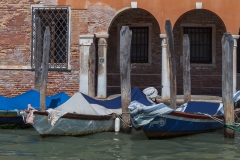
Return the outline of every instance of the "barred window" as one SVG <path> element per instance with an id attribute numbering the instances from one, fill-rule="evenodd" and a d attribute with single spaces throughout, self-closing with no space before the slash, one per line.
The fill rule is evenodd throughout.
<path id="1" fill-rule="evenodd" d="M 50 29 L 51 40 L 50 38 L 49 64 L 49 69 L 52 70 L 65 70 L 68 68 L 68 64 L 69 42 L 69 12 L 67 7 L 50 7 L 46 8 L 40 7 L 32 7 L 32 39 L 31 56 L 31 60 L 32 68 L 35 68 L 34 59 L 34 52 L 36 52 L 37 51 L 33 48 L 36 46 L 36 18 L 39 17 L 41 21 L 41 29 L 42 41 L 44 35 L 45 29 L 48 25 Z"/>
<path id="2" fill-rule="evenodd" d="M 131 63 L 148 63 L 148 44 L 149 46 L 148 41 L 149 31 L 148 27 L 129 27 L 132 32 L 131 50 Z"/>
<path id="3" fill-rule="evenodd" d="M 205 63 L 207 64 L 212 63 L 212 27 L 184 27 L 184 34 L 188 34 L 190 42 L 190 62 L 193 63 Z"/>

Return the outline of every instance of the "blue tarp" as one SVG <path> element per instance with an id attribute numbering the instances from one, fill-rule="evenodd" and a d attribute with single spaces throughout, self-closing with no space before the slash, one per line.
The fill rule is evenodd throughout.
<path id="1" fill-rule="evenodd" d="M 188 113 L 202 113 L 212 115 L 216 114 L 217 115 L 222 115 L 224 114 L 224 110 L 223 105 L 222 103 L 212 102 L 193 101 L 191 101 L 182 105 L 178 108 L 175 110 L 178 111 Z"/>
<path id="2" fill-rule="evenodd" d="M 38 91 L 34 90 L 30 90 L 28 91 L 15 97 L 10 98 L 0 95 L 0 110 L 16 110 L 14 109 L 22 110 L 27 109 L 28 105 L 29 104 L 39 111 L 40 107 L 40 94 Z M 66 93 L 61 92 L 52 96 L 46 96 L 46 109 L 50 108 L 54 108 L 62 104 L 70 98 Z"/>
<path id="3" fill-rule="evenodd" d="M 99 104 L 100 106 L 104 106 L 105 108 L 112 109 L 116 109 L 121 108 L 121 96 L 113 99 L 111 100 L 97 100 L 90 97 L 84 94 L 82 94 L 85 99 L 91 104 Z M 137 101 L 145 105 L 152 105 L 152 103 L 148 101 L 148 98 L 147 100 L 146 95 L 138 88 L 136 87 L 131 90 L 131 101 Z"/>
<path id="4" fill-rule="evenodd" d="M 135 128 L 146 125 L 152 121 L 156 116 L 160 116 L 165 115 L 170 113 L 175 110 L 162 103 L 161 103 L 154 105 L 148 106 L 140 103 L 136 101 L 132 101 L 128 108 L 130 112 L 131 120 L 132 123 Z M 224 113 L 223 107 L 222 103 L 206 102 L 191 101 L 182 105 L 182 106 L 176 109 L 176 111 L 195 114 L 207 114 L 212 115 L 216 114 L 219 115 L 223 115 Z"/>

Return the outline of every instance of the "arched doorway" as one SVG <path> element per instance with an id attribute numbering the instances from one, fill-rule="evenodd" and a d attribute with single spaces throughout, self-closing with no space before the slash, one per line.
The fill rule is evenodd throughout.
<path id="1" fill-rule="evenodd" d="M 174 25 L 173 31 L 174 35 L 176 60 L 177 70 L 177 78 L 178 94 L 183 94 L 183 87 L 182 77 L 183 73 L 182 68 L 182 40 L 183 34 L 188 34 L 190 41 L 190 50 L 191 78 L 191 82 L 192 94 L 218 95 L 221 95 L 222 89 L 222 51 L 221 40 L 223 35 L 226 31 L 226 28 L 222 20 L 214 13 L 208 10 L 202 9 L 197 10 L 192 10 L 185 13 L 180 17 L 178 19 Z"/>
<path id="2" fill-rule="evenodd" d="M 131 65 L 132 63 L 131 72 L 131 87 L 138 87 L 141 89 L 151 86 L 157 88 L 160 93 L 161 86 L 161 40 L 159 36 L 160 32 L 159 24 L 153 16 L 147 11 L 137 8 L 139 9 L 128 9 L 118 14 L 112 22 L 109 28 L 109 32 L 107 56 L 107 93 L 110 94 L 120 93 L 120 79 L 119 56 L 119 37 L 121 26 L 129 26 L 133 33 L 132 37 L 131 54 Z"/>

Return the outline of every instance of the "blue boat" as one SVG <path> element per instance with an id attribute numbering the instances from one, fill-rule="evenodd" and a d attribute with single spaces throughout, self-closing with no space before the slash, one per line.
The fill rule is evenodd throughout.
<path id="1" fill-rule="evenodd" d="M 175 137 L 193 134 L 207 132 L 216 131 L 216 130 L 224 128 L 223 120 L 224 118 L 224 114 L 223 107 L 222 103 L 192 101 L 185 104 L 175 110 L 170 108 L 162 103 L 156 105 L 150 106 L 145 106 L 140 103 L 135 101 L 130 104 L 129 109 L 133 126 L 136 128 L 142 127 L 142 128 L 148 139 L 162 139 Z"/>
<path id="2" fill-rule="evenodd" d="M 38 91 L 34 90 L 30 90 L 26 92 L 17 96 L 11 98 L 0 95 L 0 124 L 25 124 L 23 118 L 20 114 L 21 109 L 22 110 L 26 110 L 28 108 L 28 104 L 30 104 L 35 107 L 38 111 L 40 108 L 40 94 Z M 65 93 L 61 92 L 52 96 L 46 96 L 46 108 L 54 108 L 62 104 L 67 101 L 70 97 Z"/>

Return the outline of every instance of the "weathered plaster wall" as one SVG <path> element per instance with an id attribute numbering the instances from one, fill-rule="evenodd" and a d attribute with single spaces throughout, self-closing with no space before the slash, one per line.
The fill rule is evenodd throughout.
<path id="1" fill-rule="evenodd" d="M 160 28 L 164 28 L 165 20 L 171 20 L 173 25 L 181 15 L 188 11 L 192 10 L 196 8 L 196 2 L 199 2 L 199 0 L 148 0 L 150 1 L 142 0 L 136 0 L 133 2 L 138 2 L 138 8 L 146 10 L 152 14 L 157 20 L 160 25 Z M 240 23 L 239 19 L 240 15 L 239 8 L 240 4 L 240 0 L 201 0 L 203 5 L 203 9 L 209 10 L 215 13 L 222 19 L 226 26 L 228 32 L 230 32 L 234 35 L 238 34 Z M 73 8 L 78 9 L 86 9 L 90 6 L 95 4 L 99 2 L 99 0 L 83 0 L 79 1 L 73 0 L 57 0 L 57 5 L 69 5 Z M 108 5 L 112 8 L 117 11 L 127 7 L 131 7 L 132 0 L 101 0 L 102 3 Z M 163 33 L 166 31 L 162 30 L 160 31 Z"/>

